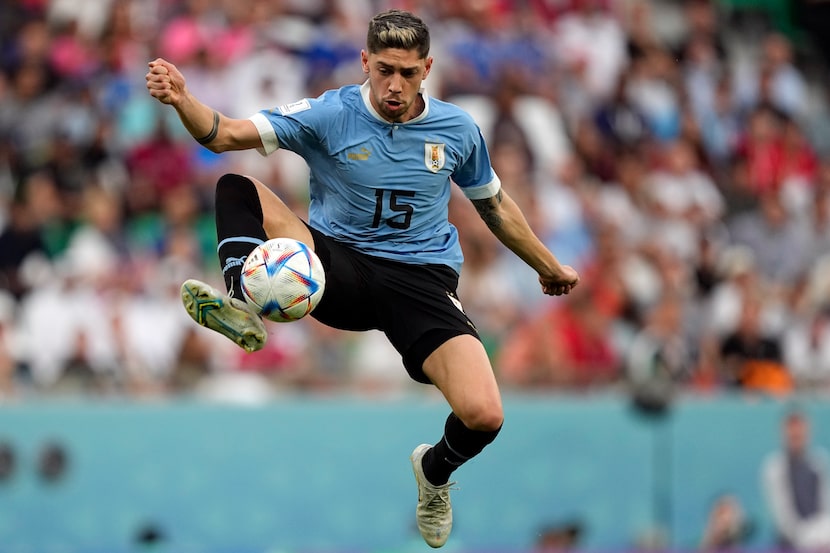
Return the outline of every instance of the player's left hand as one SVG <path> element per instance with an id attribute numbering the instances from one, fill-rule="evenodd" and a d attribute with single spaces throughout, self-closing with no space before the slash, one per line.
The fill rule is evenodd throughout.
<path id="1" fill-rule="evenodd" d="M 579 276 L 576 270 L 572 267 L 568 265 L 563 265 L 560 272 L 556 274 L 546 275 L 540 275 L 539 279 L 543 292 L 548 295 L 558 296 L 567 294 L 579 283 Z"/>

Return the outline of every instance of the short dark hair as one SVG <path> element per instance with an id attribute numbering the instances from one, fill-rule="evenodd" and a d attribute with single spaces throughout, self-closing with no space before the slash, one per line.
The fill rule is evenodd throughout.
<path id="1" fill-rule="evenodd" d="M 407 50 L 416 50 L 421 58 L 425 58 L 429 55 L 430 43 L 429 29 L 422 19 L 407 11 L 392 9 L 378 14 L 370 20 L 367 35 L 367 49 L 369 53 L 376 53 L 384 49 L 391 48 Z"/>

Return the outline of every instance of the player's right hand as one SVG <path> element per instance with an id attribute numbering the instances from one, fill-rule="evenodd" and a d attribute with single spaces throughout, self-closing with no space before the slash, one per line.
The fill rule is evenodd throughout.
<path id="1" fill-rule="evenodd" d="M 576 270 L 572 267 L 568 265 L 562 265 L 558 274 L 546 275 L 540 275 L 539 279 L 543 292 L 548 295 L 558 296 L 568 294 L 579 282 L 579 276 Z"/>
<path id="2" fill-rule="evenodd" d="M 181 72 L 171 63 L 161 58 L 158 58 L 148 63 L 149 69 L 145 77 L 146 81 L 146 85 L 150 95 L 157 99 L 164 104 L 174 105 L 178 103 L 185 93 L 185 80 Z"/>

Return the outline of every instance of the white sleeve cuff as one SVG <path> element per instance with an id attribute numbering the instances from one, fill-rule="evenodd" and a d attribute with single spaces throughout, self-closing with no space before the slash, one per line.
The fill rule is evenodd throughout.
<path id="1" fill-rule="evenodd" d="M 494 174 L 494 178 L 490 182 L 483 185 L 462 188 L 464 195 L 471 200 L 478 200 L 490 198 L 496 195 L 499 191 L 501 187 L 501 182 L 497 175 Z"/>
<path id="2" fill-rule="evenodd" d="M 257 148 L 257 150 L 261 155 L 266 156 L 276 151 L 279 147 L 279 140 L 269 120 L 261 113 L 257 113 L 248 118 L 253 122 L 257 129 L 261 138 L 262 146 L 261 148 Z"/>

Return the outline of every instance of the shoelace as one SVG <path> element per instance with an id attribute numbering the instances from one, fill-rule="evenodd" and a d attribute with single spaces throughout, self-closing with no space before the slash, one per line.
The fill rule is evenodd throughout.
<path id="1" fill-rule="evenodd" d="M 437 520 L 443 517 L 450 506 L 450 500 L 449 491 L 460 489 L 455 486 L 457 482 L 450 482 L 441 486 L 435 486 L 425 491 L 425 500 L 424 504 L 426 512 L 425 515 L 432 520 Z"/>

